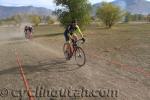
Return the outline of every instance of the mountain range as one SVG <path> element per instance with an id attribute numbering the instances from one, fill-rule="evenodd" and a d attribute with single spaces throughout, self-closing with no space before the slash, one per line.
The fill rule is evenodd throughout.
<path id="1" fill-rule="evenodd" d="M 26 14 L 33 15 L 31 14 L 38 15 L 43 16 L 41 15 L 47 16 L 52 14 L 52 10 L 41 7 L 26 6 L 16 7 L 12 7 L 0 6 L 0 19 L 8 18 L 9 17 L 19 14 Z"/>
<path id="2" fill-rule="evenodd" d="M 118 6 L 122 8 L 122 9 L 134 14 L 144 14 L 145 15 L 150 14 L 150 2 L 145 0 L 115 0 L 112 2 L 111 3 Z M 95 15 L 96 14 L 96 10 L 100 7 L 102 3 L 97 3 L 93 5 L 93 10 L 92 14 Z"/>
<path id="3" fill-rule="evenodd" d="M 15 7 L 0 6 L 0 19 L 8 18 L 9 17 L 19 14 L 28 14 L 30 15 L 35 14 L 33 15 L 47 16 L 52 15 L 52 10 L 46 8 L 40 7 L 27 6 Z M 115 0 L 112 2 L 111 3 L 120 7 L 124 10 L 125 10 L 134 14 L 143 14 L 145 15 L 150 14 L 150 2 L 145 0 Z M 93 5 L 92 8 L 92 16 L 95 16 L 96 12 L 96 10 L 100 7 L 102 3 L 97 3 Z"/>

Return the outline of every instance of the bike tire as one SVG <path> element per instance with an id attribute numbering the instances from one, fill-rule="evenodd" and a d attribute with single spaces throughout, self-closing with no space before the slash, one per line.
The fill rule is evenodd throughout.
<path id="1" fill-rule="evenodd" d="M 78 66 L 84 66 L 86 62 L 86 58 L 85 53 L 81 47 L 77 47 L 75 53 L 75 60 Z M 82 58 L 83 59 L 78 59 L 78 58 Z M 81 54 L 82 54 L 82 55 L 81 56 Z M 81 62 L 81 60 L 82 60 L 82 61 Z"/>

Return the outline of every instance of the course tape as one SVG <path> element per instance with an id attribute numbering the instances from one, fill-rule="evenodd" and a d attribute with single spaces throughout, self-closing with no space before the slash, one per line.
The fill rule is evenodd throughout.
<path id="1" fill-rule="evenodd" d="M 29 96 L 29 100 L 35 100 L 30 89 L 29 84 L 24 73 L 23 69 L 19 56 L 18 52 L 15 50 L 16 57 L 18 66 L 19 66 L 19 70 L 24 83 L 26 90 L 28 94 L 27 95 Z"/>

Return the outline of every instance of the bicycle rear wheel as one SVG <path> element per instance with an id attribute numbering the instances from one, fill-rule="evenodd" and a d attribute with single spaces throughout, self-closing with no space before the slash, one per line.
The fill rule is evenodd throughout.
<path id="1" fill-rule="evenodd" d="M 81 47 L 77 47 L 76 51 L 75 52 L 75 60 L 78 66 L 82 66 L 85 65 L 86 59 L 85 53 L 84 52 L 82 48 Z"/>

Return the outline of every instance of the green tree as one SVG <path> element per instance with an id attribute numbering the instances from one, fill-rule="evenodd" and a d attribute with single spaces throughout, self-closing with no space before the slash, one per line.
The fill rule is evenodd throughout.
<path id="1" fill-rule="evenodd" d="M 58 5 L 60 5 L 64 8 L 62 9 L 58 9 L 56 12 L 61 23 L 65 26 L 66 26 L 70 23 L 72 19 L 77 19 L 78 21 L 79 26 L 82 27 L 85 25 L 89 24 L 90 20 L 90 14 L 91 6 L 88 0 L 55 0 L 56 5 L 60 6 Z"/>
<path id="2" fill-rule="evenodd" d="M 102 6 L 98 9 L 96 14 L 99 19 L 106 25 L 106 27 L 110 28 L 118 21 L 123 17 L 123 14 L 120 8 L 119 7 L 114 5 L 110 3 L 103 2 Z"/>
<path id="3" fill-rule="evenodd" d="M 54 22 L 54 18 L 53 20 L 50 16 L 47 16 L 45 19 L 46 21 L 49 25 L 54 24 L 55 20 Z"/>
<path id="4" fill-rule="evenodd" d="M 30 15 L 31 21 L 35 26 L 37 26 L 41 23 L 41 19 L 40 16 L 35 15 L 32 15 L 31 17 Z"/>

